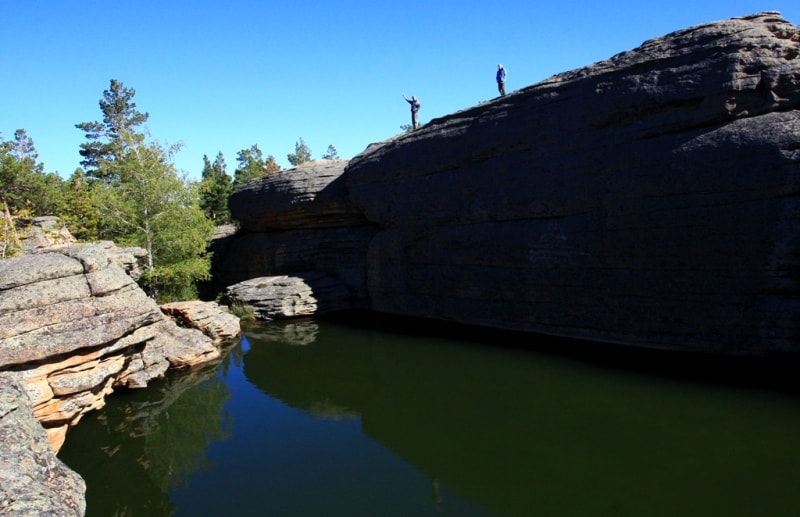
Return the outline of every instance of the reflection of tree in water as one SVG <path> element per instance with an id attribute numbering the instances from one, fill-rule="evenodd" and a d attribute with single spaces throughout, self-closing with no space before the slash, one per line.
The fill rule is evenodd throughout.
<path id="1" fill-rule="evenodd" d="M 211 442 L 228 439 L 233 422 L 231 414 L 223 412 L 224 403 L 230 398 L 231 394 L 228 384 L 218 376 L 213 376 L 213 369 L 208 378 L 183 391 L 170 403 L 156 408 L 145 421 L 149 428 L 145 438 L 145 462 L 143 466 L 159 487 L 166 492 L 172 491 L 193 473 L 207 470 L 211 465 L 204 453 Z M 175 389 L 174 385 L 166 394 L 171 398 Z"/>
<path id="2" fill-rule="evenodd" d="M 169 498 L 169 492 L 180 486 L 192 474 L 210 467 L 205 451 L 212 442 L 228 439 L 233 417 L 224 411 L 224 404 L 231 396 L 230 388 L 221 373 L 228 370 L 231 361 L 241 361 L 241 353 L 237 347 L 220 363 L 187 370 L 168 373 L 167 377 L 143 390 L 117 393 L 107 399 L 107 405 L 95 415 L 88 415 L 70 434 L 60 456 L 65 463 L 82 475 L 87 483 L 87 516 L 170 515 L 175 509 Z M 122 482 L 126 486 L 112 486 Z"/>

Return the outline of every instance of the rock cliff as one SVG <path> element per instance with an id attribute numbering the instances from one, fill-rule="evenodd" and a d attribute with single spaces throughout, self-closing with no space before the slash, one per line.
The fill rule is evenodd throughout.
<path id="1" fill-rule="evenodd" d="M 247 283 L 234 291 L 231 301 L 255 304 L 253 296 L 264 296 L 277 302 L 265 302 L 260 313 L 265 318 L 282 317 L 292 312 L 278 308 L 288 306 L 279 299 L 289 293 L 282 279 L 249 282 L 260 277 L 293 275 L 296 297 L 305 300 L 300 304 L 307 306 L 311 290 L 326 286 L 320 303 L 312 302 L 310 312 L 317 313 L 333 309 L 368 307 L 365 259 L 368 245 L 377 229 L 350 199 L 342 176 L 347 160 L 324 160 L 303 164 L 291 170 L 271 175 L 249 183 L 232 194 L 229 203 L 232 215 L 241 224 L 238 232 L 215 241 L 212 249 L 214 253 L 214 280 L 219 290 L 241 282 Z M 272 284 L 278 291 L 271 294 L 261 288 L 262 295 L 253 292 L 253 286 Z M 309 313 L 305 308 L 299 311 L 305 315 Z M 298 280 L 305 277 L 308 282 Z"/>
<path id="2" fill-rule="evenodd" d="M 250 268 L 237 268 L 240 279 L 318 269 L 344 281 L 338 269 L 346 261 L 355 272 L 362 260 L 368 305 L 375 311 L 637 346 L 730 354 L 797 353 L 800 349 L 800 233 L 800 29 L 772 11 L 693 27 L 644 42 L 640 47 L 433 121 L 420 129 L 371 146 L 347 163 L 340 177 L 328 177 L 312 196 L 317 202 L 335 194 L 353 222 L 335 218 L 336 225 L 308 240 L 308 232 L 319 232 L 323 224 L 297 218 L 295 203 L 309 203 L 297 190 L 306 180 L 294 169 L 263 180 L 230 198 L 232 214 L 244 222 L 221 260 L 247 262 Z M 248 207 L 277 207 L 244 214 L 237 204 L 249 195 Z M 279 229 L 267 220 L 284 220 L 281 211 L 291 214 L 291 224 Z M 345 281 L 361 294 L 360 273 Z M 279 192 L 295 201 L 272 203 Z M 343 251 L 340 243 L 357 241 Z"/>
<path id="3" fill-rule="evenodd" d="M 87 244 L 53 249 L 48 252 L 26 255 L 0 261 L 0 372 L 15 377 L 28 395 L 35 416 L 47 430 L 52 448 L 57 451 L 63 442 L 67 428 L 76 424 L 85 413 L 103 406 L 105 396 L 118 387 L 144 387 L 150 381 L 163 375 L 168 367 L 190 366 L 217 358 L 220 354 L 211 339 L 198 330 L 179 327 L 162 313 L 158 305 L 143 292 L 126 271 L 131 268 L 130 255 L 109 245 L 91 245 Z"/>
<path id="4" fill-rule="evenodd" d="M 68 429 L 90 411 L 104 406 L 106 396 L 119 387 L 138 388 L 163 375 L 167 368 L 191 366 L 220 358 L 220 351 L 215 345 L 240 336 L 239 319 L 213 302 L 178 302 L 160 307 L 143 292 L 135 282 L 141 275 L 140 262 L 146 253 L 141 248 L 118 248 L 111 243 L 75 244 L 64 228 L 59 228 L 51 218 L 30 221 L 23 247 L 25 255 L 0 261 L 0 443 L 0 514 L 29 515 L 84 515 L 84 481 L 54 456 L 63 443 Z"/>

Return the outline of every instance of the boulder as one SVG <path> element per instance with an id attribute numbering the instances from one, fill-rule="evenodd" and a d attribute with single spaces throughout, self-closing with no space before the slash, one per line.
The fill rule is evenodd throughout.
<path id="1" fill-rule="evenodd" d="M 22 243 L 22 251 L 29 252 L 55 246 L 64 246 L 73 244 L 75 240 L 72 235 L 61 220 L 57 217 L 53 216 L 43 216 L 30 219 L 19 219 L 15 220 Z"/>
<path id="2" fill-rule="evenodd" d="M 319 272 L 305 272 L 291 276 L 287 275 L 255 278 L 228 287 L 225 291 L 225 297 L 231 304 L 252 307 L 258 319 L 267 320 L 318 315 L 336 311 L 348 310 L 353 308 L 350 290 L 344 283 Z"/>

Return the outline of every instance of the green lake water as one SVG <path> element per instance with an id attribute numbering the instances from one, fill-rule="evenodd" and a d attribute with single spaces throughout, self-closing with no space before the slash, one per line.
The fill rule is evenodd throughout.
<path id="1" fill-rule="evenodd" d="M 529 516 L 660 516 L 800 516 L 800 393 L 792 383 L 795 366 L 784 362 L 728 360 L 653 352 L 635 352 L 539 337 L 430 326 L 414 320 L 376 319 L 363 315 L 359 318 L 252 324 L 219 364 L 173 374 L 143 390 L 114 393 L 102 410 L 89 413 L 68 435 L 59 457 L 87 480 L 87 516 Z"/>

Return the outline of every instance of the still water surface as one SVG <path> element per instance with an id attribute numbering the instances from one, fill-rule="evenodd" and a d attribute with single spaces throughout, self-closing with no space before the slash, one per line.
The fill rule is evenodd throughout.
<path id="1" fill-rule="evenodd" d="M 59 457 L 87 480 L 87 516 L 306 516 L 727 515 L 799 515 L 800 501 L 800 393 L 779 380 L 793 369 L 773 366 L 766 368 L 654 353 L 583 352 L 568 356 L 552 352 L 559 344 L 539 338 L 473 332 L 461 337 L 411 321 L 391 320 L 355 325 L 348 321 L 312 320 L 252 325 L 220 364 L 171 375 L 144 390 L 114 394 L 102 410 L 89 414 L 69 434 Z"/>

